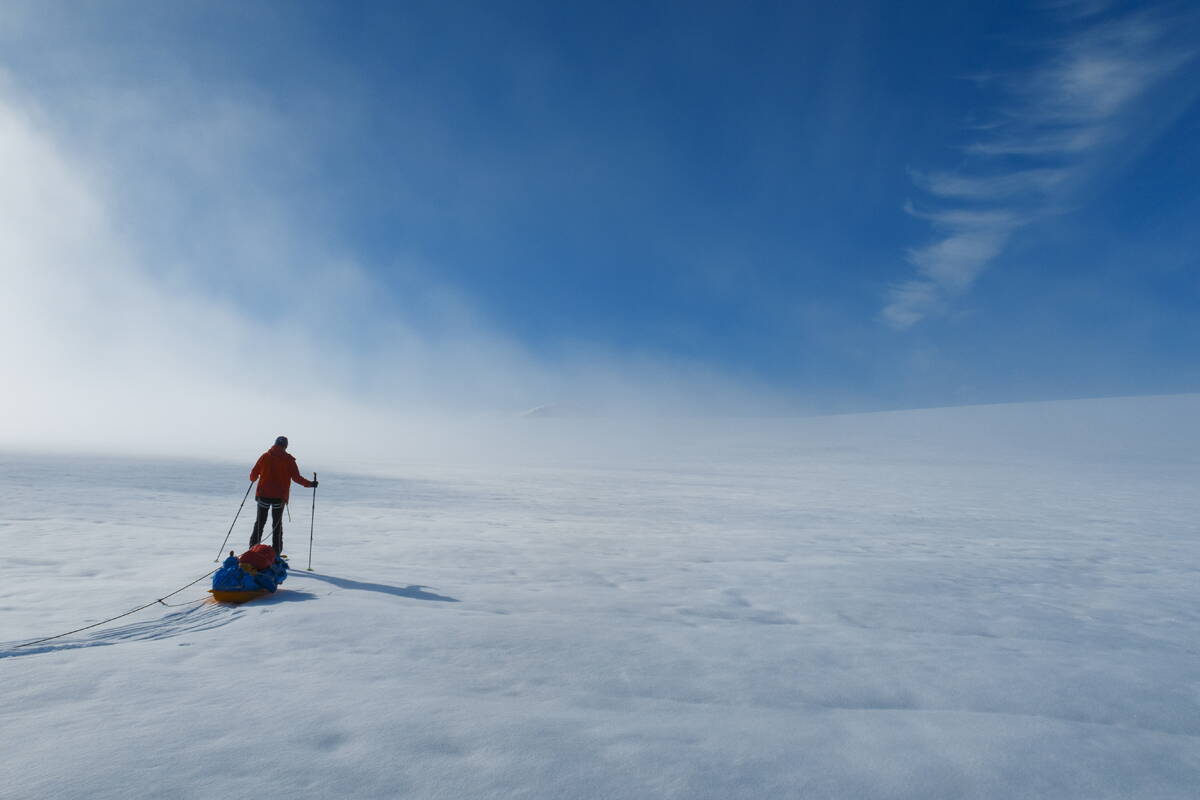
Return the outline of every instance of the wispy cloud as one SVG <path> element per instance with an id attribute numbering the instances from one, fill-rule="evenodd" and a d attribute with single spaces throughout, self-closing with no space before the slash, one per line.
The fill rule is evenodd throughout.
<path id="1" fill-rule="evenodd" d="M 970 176 L 946 172 L 933 172 L 925 173 L 914 171 L 910 173 L 914 182 L 925 191 L 938 197 L 986 201 L 1025 195 L 1035 195 L 1052 191 L 1060 187 L 1070 176 L 1070 170 L 1062 168 L 1043 168 L 1008 172 L 992 175 L 978 175 Z"/>
<path id="2" fill-rule="evenodd" d="M 1056 12 L 1069 19 L 1082 19 L 1100 14 L 1108 10 L 1113 4 L 1113 0 L 1045 0 L 1042 7 Z"/>
<path id="3" fill-rule="evenodd" d="M 1125 120 L 1141 97 L 1191 59 L 1196 50 L 1168 43 L 1169 22 L 1161 16 L 1141 12 L 1114 19 L 1105 18 L 1109 2 L 1071 0 L 1047 5 L 1066 20 L 1071 33 L 1054 43 L 1046 59 L 1027 72 L 1002 80 L 1012 105 L 996 111 L 996 121 L 973 127 L 977 138 L 965 146 L 969 166 L 962 171 L 912 171 L 914 184 L 946 206 L 935 212 L 916 212 L 910 203 L 905 210 L 930 222 L 937 235 L 931 243 L 909 250 L 907 260 L 917 268 L 917 275 L 890 288 L 880 319 L 899 330 L 946 312 L 995 260 L 1019 227 L 1063 210 L 1074 187 L 1080 184 L 1095 159 L 1127 134 Z"/>

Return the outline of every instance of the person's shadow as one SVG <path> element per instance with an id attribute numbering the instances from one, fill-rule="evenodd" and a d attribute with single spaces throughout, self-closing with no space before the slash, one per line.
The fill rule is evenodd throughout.
<path id="1" fill-rule="evenodd" d="M 383 584 L 363 582 L 305 571 L 293 570 L 290 574 L 301 577 L 312 578 L 329 583 L 340 588 L 352 590 L 373 591 L 418 600 L 446 602 L 460 602 L 455 598 L 425 591 L 421 585 L 411 585 L 403 588 Z"/>

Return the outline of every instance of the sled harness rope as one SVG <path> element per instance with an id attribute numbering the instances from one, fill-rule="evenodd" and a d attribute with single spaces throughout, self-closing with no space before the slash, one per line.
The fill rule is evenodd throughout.
<path id="1" fill-rule="evenodd" d="M 161 604 L 168 607 L 178 607 L 174 605 L 165 603 L 164 600 L 196 584 L 215 573 L 217 570 L 212 570 L 178 589 L 151 602 L 130 610 L 117 616 L 60 634 L 24 643 L 16 646 L 18 648 L 26 647 L 63 637 L 97 627 L 133 614 L 157 604 Z M 180 605 L 189 605 L 185 603 Z"/>
<path id="2" fill-rule="evenodd" d="M 207 598 L 176 604 L 169 604 L 164 601 L 214 574 L 218 571 L 214 569 L 178 589 L 155 600 L 113 617 L 78 628 L 67 632 L 16 645 L 17 648 L 27 647 L 67 636 L 106 624 L 128 616 L 157 604 L 170 608 L 180 607 L 204 601 Z M 222 553 L 248 497 L 254 481 L 248 487 L 228 532 L 221 546 Z M 310 572 L 311 570 L 311 528 L 310 530 Z M 314 492 L 314 514 L 315 512 L 315 490 Z"/>
<path id="3" fill-rule="evenodd" d="M 214 563 L 220 563 L 226 543 L 227 543 L 242 509 L 245 503 L 251 489 L 255 485 L 253 480 L 247 488 L 246 492 L 230 527 L 218 553 L 218 558 L 214 560 Z"/>

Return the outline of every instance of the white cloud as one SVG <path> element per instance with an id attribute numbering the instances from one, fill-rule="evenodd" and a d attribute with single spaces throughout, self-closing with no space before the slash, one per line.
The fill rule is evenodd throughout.
<path id="1" fill-rule="evenodd" d="M 911 202 L 905 204 L 905 209 L 909 214 L 929 222 L 935 227 L 953 232 L 974 231 L 1008 231 L 1028 221 L 1014 210 L 1004 208 L 957 208 L 928 211 L 918 208 Z"/>
<path id="2" fill-rule="evenodd" d="M 968 145 L 965 149 L 968 154 L 984 156 L 1059 156 L 1063 157 L 1080 156 L 1104 143 L 1104 129 L 1099 126 L 1044 132 L 1024 132 L 1002 135 Z"/>
<path id="3" fill-rule="evenodd" d="M 889 302 L 882 310 L 881 317 L 886 323 L 897 329 L 902 329 L 910 327 L 938 309 L 941 302 L 941 292 L 938 285 L 928 280 L 911 280 L 889 289 Z"/>
<path id="4" fill-rule="evenodd" d="M 1069 19 L 1081 19 L 1101 14 L 1113 6 L 1113 0 L 1043 0 L 1044 8 L 1057 12 Z"/>
<path id="5" fill-rule="evenodd" d="M 967 176 L 945 172 L 911 172 L 914 181 L 925 191 L 938 197 L 968 200 L 999 200 L 1017 196 L 1050 192 L 1063 185 L 1070 175 L 1070 170 L 1059 168 L 1040 168 L 983 176 Z"/>
<path id="6" fill-rule="evenodd" d="M 288 210 L 262 196 L 242 206 L 236 220 L 206 216 L 204 235 L 218 240 L 229 257 L 228 265 L 212 265 L 187 247 L 173 251 L 159 230 L 148 236 L 126 202 L 116 202 L 114 184 L 137 179 L 82 156 L 71 140 L 10 87 L 0 87 L 0 159 L 8 170 L 0 188 L 0 400 L 0 445 L 87 447 L 214 454 L 237 452 L 284 432 L 313 449 L 342 453 L 404 445 L 408 453 L 437 439 L 430 427 L 456 417 L 520 410 L 545 402 L 561 402 L 603 413 L 751 412 L 771 403 L 763 389 L 690 364 L 650 357 L 633 359 L 580 351 L 559 368 L 541 361 L 473 314 L 469 303 L 452 289 L 418 277 L 424 314 L 437 318 L 434 328 L 418 328 L 355 260 L 331 252 L 321 233 L 288 221 Z M 228 277 L 238 279 L 230 291 L 253 291 L 262 313 L 215 290 Z M 180 184 L 180 190 L 205 192 L 228 176 L 218 171 L 211 180 Z M 251 267 L 262 272 L 249 277 L 236 274 Z M 431 271 L 413 263 L 415 276 Z"/>
<path id="7" fill-rule="evenodd" d="M 1007 238 L 1007 233 L 1000 231 L 971 231 L 954 234 L 926 247 L 910 251 L 907 259 L 918 268 L 921 275 L 928 278 L 936 286 L 947 292 L 957 292 L 966 291 L 986 266 L 1001 250 Z"/>
<path id="8" fill-rule="evenodd" d="M 1005 111 L 994 124 L 974 127 L 979 137 L 964 149 L 975 158 L 974 172 L 912 171 L 914 183 L 936 198 L 972 204 L 919 212 L 908 203 L 906 211 L 927 220 L 941 235 L 933 243 L 908 251 L 908 259 L 923 280 L 902 283 L 890 289 L 880 319 L 895 329 L 905 329 L 944 311 L 952 298 L 962 295 L 1001 253 L 1016 228 L 1060 210 L 1066 190 L 1080 182 L 1091 161 L 1125 134 L 1122 118 L 1148 90 L 1187 62 L 1196 51 L 1165 44 L 1166 23 L 1147 14 L 1135 14 L 1090 25 L 1057 42 L 1051 55 L 1041 64 L 1007 86 L 1017 104 Z M 1107 2 L 1059 2 L 1052 6 L 1075 23 L 1107 11 Z M 1030 158 L 1052 163 L 1030 165 Z"/>
<path id="9" fill-rule="evenodd" d="M 1014 118 L 1030 130 L 1052 125 L 1065 126 L 1081 141 L 1086 141 L 1085 133 L 1096 133 L 1155 83 L 1181 66 L 1192 57 L 1194 51 L 1164 44 L 1165 24 L 1147 15 L 1132 15 L 1089 28 L 1061 42 L 1054 56 L 1013 88 L 1026 102 Z"/>

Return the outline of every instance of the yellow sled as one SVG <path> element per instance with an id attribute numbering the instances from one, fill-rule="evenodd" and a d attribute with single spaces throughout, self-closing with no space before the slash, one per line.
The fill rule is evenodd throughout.
<path id="1" fill-rule="evenodd" d="M 255 590 L 217 590 L 209 590 L 215 602 L 240 604 L 270 594 L 268 590 L 263 589 Z"/>

